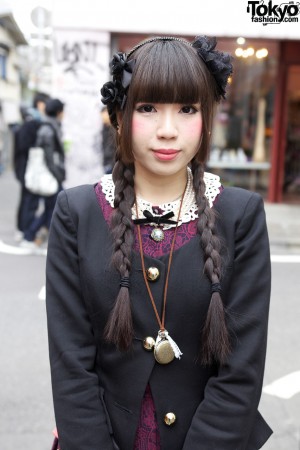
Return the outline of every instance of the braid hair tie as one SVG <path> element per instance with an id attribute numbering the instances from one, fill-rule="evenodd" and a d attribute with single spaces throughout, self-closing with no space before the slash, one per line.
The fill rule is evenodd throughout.
<path id="1" fill-rule="evenodd" d="M 216 292 L 220 293 L 220 295 L 222 291 L 221 286 L 221 284 L 219 283 L 212 283 L 211 288 L 211 292 L 212 294 Z"/>
<path id="2" fill-rule="evenodd" d="M 120 282 L 120 286 L 123 287 L 128 288 L 128 290 L 130 286 L 129 277 L 122 277 Z"/>

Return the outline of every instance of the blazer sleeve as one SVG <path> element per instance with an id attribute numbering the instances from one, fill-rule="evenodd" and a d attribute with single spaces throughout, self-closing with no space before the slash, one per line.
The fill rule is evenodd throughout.
<path id="1" fill-rule="evenodd" d="M 69 211 L 66 193 L 64 191 L 59 194 L 52 220 L 48 248 L 46 271 L 46 300 L 50 359 L 53 395 L 56 422 L 61 450 L 113 450 L 113 445 L 106 419 L 104 407 L 101 401 L 101 389 L 98 377 L 94 369 L 96 354 L 96 348 L 93 333 L 81 289 L 77 247 L 77 232 Z"/>
<path id="2" fill-rule="evenodd" d="M 232 352 L 226 364 L 218 370 L 218 374 L 210 378 L 206 386 L 204 398 L 196 411 L 186 438 L 183 450 L 201 449 L 210 450 L 241 450 L 256 449 L 263 445 L 252 445 L 253 436 L 250 438 L 259 414 L 257 410 L 261 394 L 264 371 L 266 348 L 271 275 L 269 245 L 263 202 L 259 194 L 252 194 L 245 207 L 244 212 L 235 232 L 235 251 L 233 271 L 226 301 L 226 306 L 228 314 L 228 324 L 232 340 Z M 268 435 L 264 441 L 269 437 L 270 430 L 264 422 L 268 430 Z"/>

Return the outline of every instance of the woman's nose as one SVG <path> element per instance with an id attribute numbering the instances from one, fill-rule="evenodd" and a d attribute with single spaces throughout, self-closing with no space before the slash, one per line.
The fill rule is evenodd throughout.
<path id="1" fill-rule="evenodd" d="M 176 123 L 176 118 L 175 118 L 173 113 L 169 112 L 165 112 L 161 114 L 159 118 L 157 130 L 157 134 L 159 138 L 171 139 L 172 138 L 177 137 L 178 133 L 178 131 Z"/>

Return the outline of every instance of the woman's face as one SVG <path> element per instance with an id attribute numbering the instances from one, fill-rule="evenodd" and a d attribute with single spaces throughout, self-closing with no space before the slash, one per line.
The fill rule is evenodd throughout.
<path id="1" fill-rule="evenodd" d="M 188 164 L 196 154 L 200 146 L 202 131 L 202 117 L 200 104 L 182 104 L 138 103 L 135 107 L 132 122 L 132 138 L 134 162 L 136 172 L 146 175 L 155 175 L 168 176 L 176 174 L 181 171 L 186 169 Z"/>

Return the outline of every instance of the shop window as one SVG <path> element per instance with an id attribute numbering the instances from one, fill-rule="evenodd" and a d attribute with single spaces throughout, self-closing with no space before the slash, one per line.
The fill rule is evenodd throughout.
<path id="1" fill-rule="evenodd" d="M 300 194 L 300 66 L 293 65 L 288 68 L 287 85 L 287 95 L 286 99 L 287 107 L 287 124 L 285 150 L 284 174 L 283 191 L 283 197 L 285 202 L 299 202 Z"/>
<path id="2" fill-rule="evenodd" d="M 277 43 L 270 41 L 244 41 L 243 45 L 238 45 L 235 40 L 222 41 L 222 50 L 229 51 L 234 57 L 234 71 L 229 83 L 228 92 L 225 100 L 220 103 L 216 115 L 213 129 L 211 155 L 208 164 L 208 169 L 215 173 L 220 173 L 224 184 L 240 186 L 266 194 L 270 169 L 270 157 L 272 134 L 273 112 L 275 84 L 277 69 Z"/>

